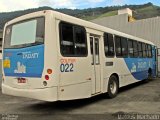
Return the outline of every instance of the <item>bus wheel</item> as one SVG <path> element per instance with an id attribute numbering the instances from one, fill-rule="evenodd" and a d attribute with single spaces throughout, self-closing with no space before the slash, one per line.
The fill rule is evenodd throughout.
<path id="1" fill-rule="evenodd" d="M 108 94 L 109 98 L 112 98 L 116 97 L 116 96 L 118 92 L 119 84 L 118 86 L 118 81 L 116 76 L 112 75 L 109 79 L 108 86 Z"/>
<path id="2" fill-rule="evenodd" d="M 153 69 L 149 68 L 148 73 L 148 79 L 151 79 L 152 77 L 152 70 Z"/>

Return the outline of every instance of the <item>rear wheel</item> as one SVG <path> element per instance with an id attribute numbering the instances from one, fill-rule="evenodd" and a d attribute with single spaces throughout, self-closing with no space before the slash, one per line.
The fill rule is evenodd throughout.
<path id="1" fill-rule="evenodd" d="M 152 70 L 153 69 L 149 68 L 148 73 L 148 79 L 151 79 L 152 77 Z"/>
<path id="2" fill-rule="evenodd" d="M 113 75 L 109 78 L 108 87 L 108 94 L 109 98 L 113 98 L 117 96 L 119 86 L 117 77 Z"/>
<path id="3" fill-rule="evenodd" d="M 148 78 L 143 81 L 148 82 L 152 79 L 152 69 L 150 67 L 148 70 Z"/>

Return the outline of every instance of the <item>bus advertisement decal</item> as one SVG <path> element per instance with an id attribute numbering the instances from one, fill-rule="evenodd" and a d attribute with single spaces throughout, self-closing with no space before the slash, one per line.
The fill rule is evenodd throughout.
<path id="1" fill-rule="evenodd" d="M 3 58 L 4 60 L 3 64 L 4 68 L 4 72 L 6 76 L 10 76 L 27 77 L 41 77 L 44 67 L 44 45 L 36 45 L 38 46 L 33 46 L 25 48 L 10 49 L 6 49 L 4 50 L 4 54 Z"/>
<path id="2" fill-rule="evenodd" d="M 135 79 L 140 80 L 146 79 L 148 76 L 148 69 L 151 68 L 153 69 L 152 57 L 151 59 L 141 58 L 143 59 L 131 58 L 126 58 L 124 59 L 127 66 L 130 72 Z"/>

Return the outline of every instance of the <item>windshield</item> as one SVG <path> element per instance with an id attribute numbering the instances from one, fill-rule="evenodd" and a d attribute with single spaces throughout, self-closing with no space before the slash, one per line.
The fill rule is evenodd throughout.
<path id="1" fill-rule="evenodd" d="M 37 18 L 21 22 L 11 25 L 7 26 L 5 33 L 4 46 L 4 48 L 22 48 L 36 45 L 43 44 L 44 44 L 44 38 L 45 22 L 44 17 L 39 17 L 41 18 Z"/>

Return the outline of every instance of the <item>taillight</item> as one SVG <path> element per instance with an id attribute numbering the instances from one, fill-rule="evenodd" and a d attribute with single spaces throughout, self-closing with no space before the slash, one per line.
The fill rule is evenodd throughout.
<path id="1" fill-rule="evenodd" d="M 47 74 L 49 74 L 49 75 L 45 75 L 45 80 L 49 80 L 50 79 L 49 76 L 51 74 L 53 73 L 52 69 L 47 69 Z"/>
<path id="2" fill-rule="evenodd" d="M 47 69 L 47 73 L 50 74 L 52 74 L 52 69 Z"/>
<path id="3" fill-rule="evenodd" d="M 45 75 L 45 79 L 48 80 L 49 80 L 49 76 L 47 75 Z"/>

